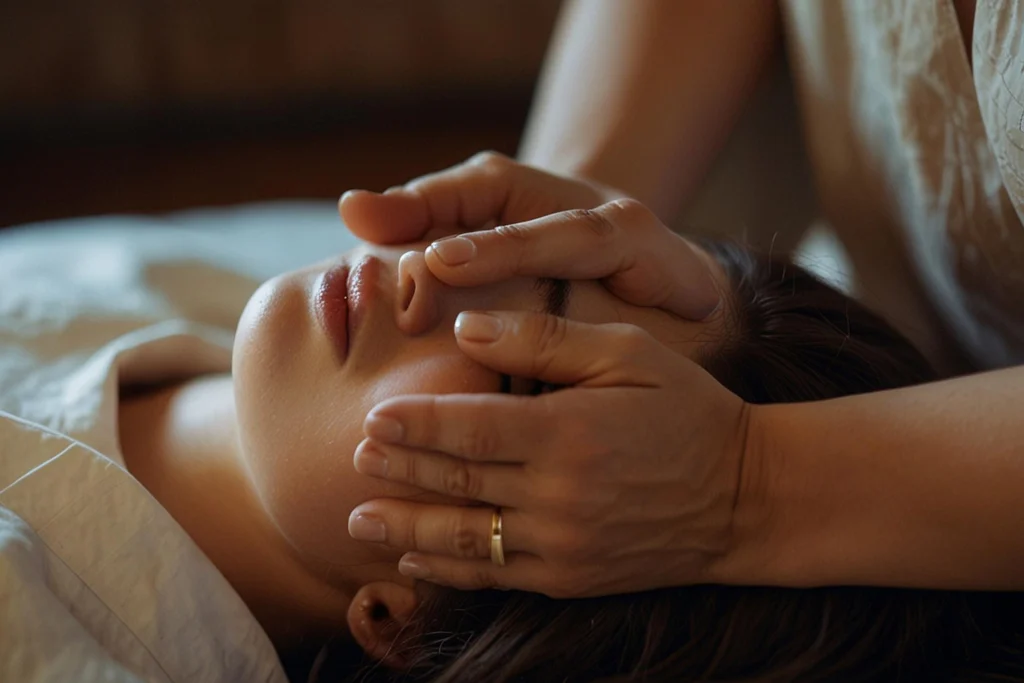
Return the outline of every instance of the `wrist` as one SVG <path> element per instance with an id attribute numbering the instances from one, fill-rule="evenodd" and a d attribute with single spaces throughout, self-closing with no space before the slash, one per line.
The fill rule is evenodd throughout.
<path id="1" fill-rule="evenodd" d="M 785 521 L 793 515 L 787 504 L 789 481 L 794 475 L 784 448 L 785 438 L 779 433 L 786 425 L 799 422 L 799 416 L 789 415 L 800 411 L 802 404 L 778 404 L 774 405 L 750 405 L 746 437 L 743 443 L 730 531 L 730 539 L 726 552 L 714 563 L 709 572 L 709 582 L 730 585 L 764 585 L 797 586 L 802 584 L 801 577 L 794 572 L 792 558 L 787 558 L 787 544 Z"/>
<path id="2" fill-rule="evenodd" d="M 730 546 L 716 566 L 712 580 L 716 583 L 804 588 L 827 585 L 877 585 L 922 588 L 966 589 L 1019 587 L 1019 563 L 1013 568 L 992 551 L 992 537 L 1012 538 L 1014 534 L 992 532 L 1006 513 L 986 514 L 986 508 L 1015 509 L 1009 494 L 999 503 L 997 482 L 974 480 L 984 469 L 975 454 L 969 467 L 959 466 L 964 448 L 948 449 L 933 440 L 928 420 L 918 433 L 892 405 L 914 389 L 807 403 L 760 405 L 752 413 L 734 513 Z"/>

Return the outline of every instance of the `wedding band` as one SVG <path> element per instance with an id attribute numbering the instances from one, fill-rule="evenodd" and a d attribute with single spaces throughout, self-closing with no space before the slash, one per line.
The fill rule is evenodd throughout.
<path id="1" fill-rule="evenodd" d="M 502 515 L 501 508 L 497 507 L 492 514 L 491 537 L 490 551 L 492 563 L 498 566 L 505 566 L 505 561 L 502 532 Z"/>

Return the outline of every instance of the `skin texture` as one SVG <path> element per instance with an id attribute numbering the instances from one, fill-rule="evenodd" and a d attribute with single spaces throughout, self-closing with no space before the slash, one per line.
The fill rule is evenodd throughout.
<path id="1" fill-rule="evenodd" d="M 383 434 L 374 418 L 365 424 L 372 443 L 358 454 L 389 461 L 385 472 L 363 467 L 367 474 L 436 491 L 459 489 L 466 497 L 507 508 L 504 534 L 509 547 L 526 553 L 499 570 L 488 562 L 486 512 L 472 516 L 463 508 L 379 498 L 353 515 L 372 515 L 385 523 L 387 544 L 413 552 L 403 557 L 401 570 L 409 576 L 461 587 L 510 586 L 565 597 L 638 590 L 706 579 L 710 562 L 722 551 L 721 538 L 708 543 L 723 522 L 708 513 L 728 497 L 723 471 L 738 467 L 745 437 L 745 405 L 697 367 L 619 330 L 565 329 L 536 321 L 509 321 L 508 334 L 491 345 L 460 340 L 461 351 L 485 365 L 568 385 L 605 383 L 626 389 L 583 394 L 577 401 L 565 391 L 545 402 L 500 402 L 471 397 L 403 399 L 380 405 L 374 414 L 437 427 L 414 442 Z M 684 319 L 728 321 L 727 280 L 707 254 L 665 227 L 651 211 L 633 199 L 619 199 L 587 209 L 600 195 L 590 183 L 554 175 L 484 152 L 459 165 L 381 194 L 350 191 L 339 200 L 340 213 L 354 233 L 384 243 L 412 234 L 440 236 L 497 221 L 520 221 L 435 242 L 425 253 L 430 272 L 448 285 L 465 288 L 495 282 L 517 275 L 596 279 L 612 294 L 635 305 L 660 308 Z M 531 489 L 548 492 L 538 500 L 524 496 L 486 497 L 484 489 L 510 491 L 502 468 L 488 465 L 488 461 L 515 463 L 535 476 Z M 622 522 L 614 512 L 593 510 L 602 498 L 637 504 L 642 513 Z M 681 429 L 674 427 L 679 415 L 705 416 L 716 428 L 700 429 L 700 418 Z M 629 468 L 634 485 L 620 488 L 615 467 Z M 536 212 L 553 205 L 576 209 L 541 217 Z M 649 530 L 673 534 L 675 552 Z M 369 538 L 354 524 L 349 531 L 359 539 Z M 693 400 L 699 386 L 708 387 L 700 401 Z M 628 390 L 639 383 L 646 387 L 639 395 Z"/>
<path id="2" fill-rule="evenodd" d="M 639 200 L 667 221 L 693 196 L 734 127 L 780 41 L 779 3 L 748 0 L 724 3 L 713 0 L 576 0 L 566 3 L 548 55 L 519 156 L 522 161 L 550 171 L 599 181 Z M 756 224 L 743 227 L 756 232 Z"/>
<path id="3" fill-rule="evenodd" d="M 275 278 L 254 294 L 242 317 L 236 340 L 233 370 L 241 445 L 260 499 L 282 533 L 298 551 L 328 562 L 358 563 L 398 559 L 390 552 L 355 542 L 338 533 L 357 502 L 382 495 L 405 498 L 420 491 L 365 479 L 352 470 L 351 455 L 364 437 L 362 423 L 369 411 L 383 400 L 397 395 L 499 392 L 500 374 L 471 361 L 459 350 L 452 330 L 458 313 L 473 309 L 540 311 L 544 305 L 532 278 L 516 278 L 497 284 L 467 289 L 444 286 L 427 270 L 422 253 L 409 254 L 398 264 L 399 250 L 376 250 L 382 258 L 380 277 L 361 328 L 354 333 L 347 360 L 340 365 L 320 327 L 310 315 L 311 289 L 323 265 Z M 694 355 L 703 340 L 710 338 L 713 325 L 683 321 L 661 311 L 631 306 L 611 296 L 597 283 L 575 283 L 566 313 L 569 318 L 586 323 L 624 322 L 644 328 L 656 339 L 683 355 Z M 401 309 L 411 282 L 416 284 L 409 307 Z M 528 386 L 517 379 L 512 390 L 522 394 Z M 360 259 L 362 252 L 345 257 L 350 262 Z"/>
<path id="4" fill-rule="evenodd" d="M 422 245 L 397 248 L 369 247 L 269 280 L 254 294 L 239 321 L 231 377 L 206 377 L 123 400 L 121 411 L 121 445 L 130 470 L 160 500 L 236 588 L 279 646 L 286 647 L 312 635 L 325 635 L 347 624 L 370 653 L 379 639 L 366 607 L 381 602 L 397 617 L 416 603 L 411 580 L 397 572 L 401 552 L 385 545 L 355 541 L 345 530 L 354 507 L 372 498 L 411 499 L 425 503 L 465 504 L 462 500 L 360 475 L 354 468 L 353 454 L 364 439 L 363 422 L 372 407 L 390 397 L 408 394 L 497 393 L 502 385 L 500 373 L 468 358 L 457 345 L 453 330 L 458 313 L 476 308 L 536 312 L 545 310 L 545 290 L 534 277 L 517 277 L 482 287 L 457 288 L 442 284 L 426 267 Z M 564 314 L 585 324 L 626 323 L 640 327 L 669 353 L 692 356 L 722 333 L 717 317 L 702 323 L 687 321 L 663 311 L 626 304 L 596 282 L 574 282 Z M 341 260 L 352 264 L 373 256 L 378 274 L 368 292 L 366 313 L 350 339 L 347 357 L 342 363 L 313 311 L 314 290 L 319 275 Z M 529 393 L 534 382 L 514 377 L 510 393 Z"/>

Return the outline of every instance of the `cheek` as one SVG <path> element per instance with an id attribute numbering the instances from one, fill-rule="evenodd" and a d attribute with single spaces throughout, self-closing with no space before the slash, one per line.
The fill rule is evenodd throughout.
<path id="1" fill-rule="evenodd" d="M 355 473 L 351 455 L 363 438 L 362 423 L 369 410 L 385 399 L 405 394 L 495 391 L 498 383 L 495 375 L 470 362 L 454 347 L 419 345 L 417 353 L 403 353 L 377 365 L 374 371 L 361 372 L 351 367 L 340 368 L 321 359 L 331 357 L 312 348 L 291 356 L 287 368 L 262 375 L 263 386 L 249 387 L 248 419 L 241 419 L 244 450 L 260 497 L 279 530 L 300 553 L 331 562 L 350 563 L 395 559 L 393 551 L 353 541 L 347 533 L 347 519 L 353 507 L 372 498 L 417 496 L 425 501 L 433 499 L 410 487 L 381 482 Z"/>
<path id="2" fill-rule="evenodd" d="M 390 365 L 384 373 L 373 379 L 371 393 L 371 407 L 380 401 L 394 396 L 410 394 L 426 394 L 477 393 L 498 391 L 499 383 L 496 373 L 491 372 L 468 360 L 457 350 L 408 357 Z"/>

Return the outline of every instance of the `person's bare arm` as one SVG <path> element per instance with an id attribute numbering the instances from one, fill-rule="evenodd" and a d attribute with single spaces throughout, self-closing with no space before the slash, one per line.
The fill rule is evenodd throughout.
<path id="1" fill-rule="evenodd" d="M 904 389 L 806 404 L 759 406 L 752 418 L 750 447 L 737 516 L 736 554 L 721 569 L 739 581 L 795 586 L 857 584 L 954 589 L 1024 589 L 1024 366 Z"/>
<path id="2" fill-rule="evenodd" d="M 774 49 L 780 33 L 777 2 L 769 0 L 571 0 L 562 14 L 519 156 L 522 161 L 554 172 L 585 177 L 621 190 L 645 203 L 664 219 L 671 217 L 696 189 L 730 134 Z"/>

